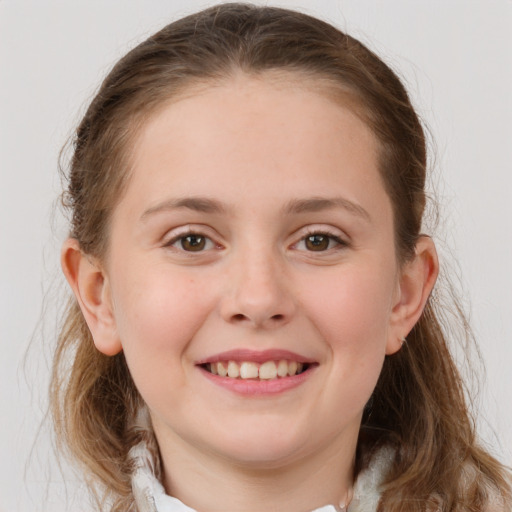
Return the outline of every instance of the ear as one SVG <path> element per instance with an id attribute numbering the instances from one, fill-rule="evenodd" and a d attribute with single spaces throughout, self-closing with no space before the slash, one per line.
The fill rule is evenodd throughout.
<path id="1" fill-rule="evenodd" d="M 96 348 L 106 355 L 114 355 L 120 352 L 122 348 L 118 335 L 113 311 L 109 281 L 98 261 L 94 258 L 82 252 L 76 239 L 71 238 L 64 242 L 61 253 L 61 265 L 66 278 L 74 293 L 93 338 Z"/>
<path id="2" fill-rule="evenodd" d="M 392 309 L 389 336 L 386 348 L 386 355 L 393 354 L 401 348 L 403 340 L 412 329 L 420 317 L 438 276 L 439 266 L 436 249 L 433 240 L 427 236 L 421 236 L 417 242 L 413 259 L 404 264 L 399 277 L 398 292 Z"/>

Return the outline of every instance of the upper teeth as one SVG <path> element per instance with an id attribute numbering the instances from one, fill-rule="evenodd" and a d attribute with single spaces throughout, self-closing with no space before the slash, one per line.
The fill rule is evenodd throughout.
<path id="1" fill-rule="evenodd" d="M 211 363 L 206 366 L 212 374 L 218 375 L 224 377 L 247 379 L 260 379 L 267 380 L 274 379 L 278 377 L 283 377 L 292 376 L 302 372 L 304 368 L 303 363 L 292 361 L 281 360 L 277 361 L 267 361 L 261 364 L 247 361 L 243 362 L 227 361 Z"/>

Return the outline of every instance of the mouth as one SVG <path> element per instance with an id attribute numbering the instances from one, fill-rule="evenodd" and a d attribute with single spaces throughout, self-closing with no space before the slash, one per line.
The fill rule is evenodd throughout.
<path id="1" fill-rule="evenodd" d="M 202 369 L 211 374 L 221 377 L 226 377 L 231 379 L 246 380 L 256 380 L 267 381 L 286 378 L 302 374 L 311 368 L 315 363 L 300 362 L 295 360 L 280 359 L 278 360 L 268 360 L 263 362 L 224 360 L 212 362 L 207 362 L 199 365 Z"/>
<path id="2" fill-rule="evenodd" d="M 258 351 L 247 349 L 236 349 L 209 356 L 196 362 L 196 365 L 210 382 L 235 394 L 246 397 L 263 397 L 276 396 L 289 391 L 302 385 L 312 376 L 319 365 L 317 361 L 287 350 L 273 349 Z"/>

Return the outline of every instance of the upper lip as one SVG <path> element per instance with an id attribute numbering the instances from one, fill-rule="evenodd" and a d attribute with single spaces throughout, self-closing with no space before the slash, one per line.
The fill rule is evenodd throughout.
<path id="1" fill-rule="evenodd" d="M 226 361 L 263 363 L 267 361 L 274 361 L 285 360 L 294 361 L 302 363 L 314 363 L 315 360 L 288 350 L 276 349 L 269 349 L 261 351 L 250 349 L 235 349 L 215 354 L 211 356 L 201 359 L 196 362 L 197 365 Z"/>

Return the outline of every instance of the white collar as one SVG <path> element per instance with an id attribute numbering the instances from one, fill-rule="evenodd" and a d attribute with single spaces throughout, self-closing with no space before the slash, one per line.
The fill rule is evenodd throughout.
<path id="1" fill-rule="evenodd" d="M 132 478 L 132 487 L 138 512 L 196 512 L 195 510 L 187 506 L 179 500 L 166 494 L 164 489 L 158 478 L 159 473 L 158 462 L 158 450 L 154 442 L 147 437 L 129 451 L 134 465 L 134 470 Z M 393 456 L 392 448 L 383 447 L 375 455 L 369 468 L 363 471 L 358 477 L 355 484 L 353 498 L 347 512 L 376 512 L 380 496 L 380 486 L 390 466 Z M 333 505 L 326 505 L 311 512 L 337 512 L 339 509 Z"/>

